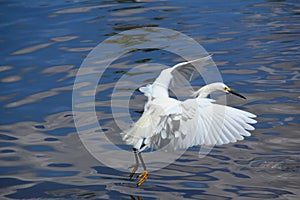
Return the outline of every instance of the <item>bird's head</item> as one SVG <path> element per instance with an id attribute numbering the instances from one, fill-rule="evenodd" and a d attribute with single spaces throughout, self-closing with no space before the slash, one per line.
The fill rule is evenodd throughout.
<path id="1" fill-rule="evenodd" d="M 214 83 L 209 84 L 205 86 L 204 86 L 194 93 L 195 96 L 200 97 L 206 97 L 210 94 L 216 92 L 223 92 L 233 94 L 241 98 L 245 99 L 247 98 L 238 93 L 234 91 L 229 87 L 225 84 L 221 82 L 216 82 Z"/>
<path id="2" fill-rule="evenodd" d="M 241 98 L 245 99 L 247 98 L 242 95 L 234 91 L 229 87 L 223 83 L 223 85 L 222 90 L 226 92 L 224 93 L 229 93 L 237 96 Z"/>

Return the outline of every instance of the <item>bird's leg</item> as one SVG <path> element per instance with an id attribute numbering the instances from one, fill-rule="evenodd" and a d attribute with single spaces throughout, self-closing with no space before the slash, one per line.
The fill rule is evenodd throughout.
<path id="1" fill-rule="evenodd" d="M 144 169 L 144 172 L 138 176 L 138 178 L 142 178 L 138 181 L 137 186 L 141 186 L 144 181 L 148 178 L 148 171 L 142 157 L 141 152 L 139 152 L 138 155 Z"/>
<path id="2" fill-rule="evenodd" d="M 133 150 L 135 158 L 136 163 L 129 168 L 133 168 L 129 176 L 130 178 L 131 180 L 137 170 L 139 165 L 138 154 L 137 156 L 138 152 L 137 154 L 137 149 L 133 148 Z"/>

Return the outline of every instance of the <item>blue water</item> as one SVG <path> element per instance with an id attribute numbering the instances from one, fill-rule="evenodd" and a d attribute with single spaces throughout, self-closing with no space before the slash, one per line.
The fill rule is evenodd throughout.
<path id="1" fill-rule="evenodd" d="M 299 137 L 300 59 L 300 4 L 296 1 L 154 1 L 49 1 L 12 1 L 1 1 L 0 40 L 1 51 L 0 56 L 0 104 L 1 108 L 0 133 L 0 199 L 56 198 L 61 199 L 234 199 L 297 199 L 300 194 L 300 141 Z M 72 92 L 76 73 L 83 61 L 94 47 L 109 37 L 127 30 L 141 27 L 161 27 L 178 31 L 194 39 L 204 47 L 213 57 L 222 75 L 224 82 L 247 97 L 247 101 L 241 101 L 229 95 L 227 104 L 255 113 L 259 122 L 251 137 L 237 143 L 216 147 L 203 159 L 198 158 L 199 147 L 193 147 L 175 162 L 164 168 L 150 173 L 149 179 L 139 188 L 135 187 L 136 182 L 128 180 L 128 172 L 115 170 L 104 165 L 90 155 L 79 139 L 74 123 L 72 109 Z M 175 55 L 159 50 L 146 50 L 129 53 L 114 62 L 112 67 L 105 72 L 96 96 L 96 110 L 99 121 L 107 131 L 117 130 L 113 121 L 109 102 L 114 85 L 120 78 L 137 64 L 155 62 L 171 66 L 179 60 Z M 131 115 L 135 121 L 142 111 L 145 99 L 138 91 L 133 93 L 130 111 Z M 160 69 L 147 70 L 151 78 L 142 80 L 145 84 L 150 83 L 158 74 Z M 115 134 L 110 138 L 119 142 L 120 138 Z"/>

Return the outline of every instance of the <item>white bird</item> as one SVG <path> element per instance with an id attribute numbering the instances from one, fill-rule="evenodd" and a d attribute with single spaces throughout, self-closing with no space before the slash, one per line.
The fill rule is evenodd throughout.
<path id="1" fill-rule="evenodd" d="M 219 92 L 231 93 L 243 98 L 243 96 L 233 91 L 223 83 L 217 82 L 205 86 L 201 88 L 196 92 L 197 98 L 184 100 L 179 106 L 182 108 L 182 112 L 176 114 L 182 116 L 180 122 L 180 126 L 173 140 L 173 147 L 178 148 L 186 148 L 197 145 L 217 145 L 226 144 L 231 142 L 235 142 L 239 140 L 243 140 L 244 136 L 248 136 L 252 135 L 248 131 L 254 130 L 254 127 L 248 124 L 255 124 L 257 120 L 251 119 L 256 117 L 254 114 L 238 109 L 224 105 L 214 104 L 214 100 L 206 98 L 210 93 Z M 169 124 L 175 123 L 169 120 Z"/>
<path id="2" fill-rule="evenodd" d="M 249 124 L 257 123 L 253 118 L 256 117 L 254 114 L 224 105 L 214 104 L 214 100 L 207 98 L 212 92 L 220 92 L 231 93 L 245 99 L 245 97 L 233 91 L 223 83 L 219 82 L 207 85 L 201 88 L 194 93 L 195 97 L 182 101 L 169 97 L 169 86 L 172 79 L 182 76 L 187 79 L 191 79 L 196 69 L 190 64 L 194 62 L 206 63 L 210 58 L 210 56 L 187 62 L 180 63 L 170 68 L 164 69 L 152 84 L 145 87 L 141 87 L 140 90 L 144 95 L 148 97 L 148 101 L 145 105 L 144 112 L 137 122 L 129 130 L 122 133 L 123 139 L 127 144 L 132 145 L 136 161 L 130 176 L 131 179 L 138 168 L 140 160 L 145 171 L 138 176 L 140 179 L 137 184 L 139 187 L 148 177 L 148 172 L 142 157 L 141 152 L 147 148 L 159 148 L 168 143 L 171 148 L 186 148 L 197 145 L 218 145 L 241 140 L 246 136 L 250 136 L 249 131 L 255 128 Z"/>

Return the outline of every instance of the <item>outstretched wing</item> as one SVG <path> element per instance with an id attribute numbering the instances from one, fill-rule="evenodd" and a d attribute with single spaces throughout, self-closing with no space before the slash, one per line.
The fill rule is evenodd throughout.
<path id="1" fill-rule="evenodd" d="M 218 145 L 225 144 L 239 140 L 243 140 L 245 136 L 250 136 L 249 130 L 250 131 L 255 129 L 251 124 L 255 124 L 257 120 L 251 119 L 256 117 L 254 114 L 234 108 L 218 104 L 214 104 L 206 98 L 199 98 L 195 99 L 188 99 L 182 103 L 183 113 L 188 113 L 187 116 L 182 116 L 179 130 L 180 134 L 173 142 L 174 148 L 186 148 L 197 145 Z M 189 117 L 189 113 L 193 113 L 192 116 Z"/>
<path id="2" fill-rule="evenodd" d="M 211 55 L 209 55 L 207 56 L 193 60 L 179 63 L 173 66 L 171 74 L 173 75 L 173 80 L 177 78 L 178 75 L 178 78 L 182 79 L 182 78 L 188 81 L 190 81 L 199 76 L 200 75 L 199 72 L 200 72 L 204 69 L 201 69 L 201 67 L 204 67 L 212 62 L 211 57 Z"/>
<path id="3" fill-rule="evenodd" d="M 146 95 L 151 101 L 152 98 L 163 98 L 169 96 L 169 88 L 173 94 L 179 99 L 189 97 L 193 94 L 193 90 L 189 82 L 197 77 L 203 72 L 215 64 L 214 63 L 211 58 L 211 56 L 208 56 L 197 59 L 179 63 L 170 68 L 165 69 L 161 71 L 160 75 L 156 78 L 153 84 L 149 84 L 146 86 L 138 89 Z"/>
<path id="4" fill-rule="evenodd" d="M 193 89 L 190 82 L 195 79 L 202 75 L 207 71 L 213 69 L 213 65 L 215 68 L 215 64 L 213 61 L 210 54 L 208 56 L 193 60 L 185 62 L 180 63 L 172 67 L 172 72 L 171 70 L 172 78 L 170 82 L 169 88 L 171 91 L 176 97 L 178 99 L 182 100 L 192 96 L 193 92 Z"/>

